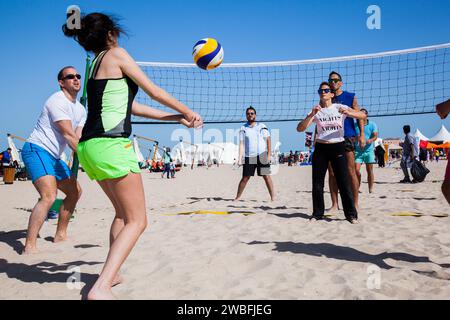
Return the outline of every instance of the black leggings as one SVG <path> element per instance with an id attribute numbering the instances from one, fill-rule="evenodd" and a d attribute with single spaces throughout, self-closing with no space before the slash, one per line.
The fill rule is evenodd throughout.
<path id="1" fill-rule="evenodd" d="M 342 202 L 346 219 L 348 220 L 357 219 L 357 212 L 354 204 L 354 200 L 350 184 L 346 157 L 345 152 L 345 145 L 343 141 L 342 143 L 328 144 L 316 143 L 312 161 L 313 172 L 312 177 L 313 183 L 312 193 L 313 199 L 313 218 L 322 219 L 325 211 L 324 196 L 324 183 L 326 174 L 328 167 L 328 163 L 331 163 L 341 197 Z"/>

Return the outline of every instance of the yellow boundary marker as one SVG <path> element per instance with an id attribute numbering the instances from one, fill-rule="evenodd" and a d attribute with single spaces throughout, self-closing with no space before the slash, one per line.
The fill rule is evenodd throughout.
<path id="1" fill-rule="evenodd" d="M 389 214 L 392 216 L 400 216 L 405 217 L 403 216 L 418 217 L 425 217 L 427 216 L 443 218 L 441 217 L 447 217 L 450 215 L 446 214 L 425 214 L 414 212 L 402 211 L 404 212 L 398 212 Z"/>

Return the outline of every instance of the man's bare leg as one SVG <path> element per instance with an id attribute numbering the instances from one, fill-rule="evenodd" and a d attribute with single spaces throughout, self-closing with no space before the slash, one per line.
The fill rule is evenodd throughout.
<path id="1" fill-rule="evenodd" d="M 54 243 L 65 241 L 67 240 L 67 229 L 72 215 L 75 209 L 77 203 L 81 196 L 81 189 L 75 177 L 57 182 L 58 189 L 65 193 L 66 197 L 63 202 L 60 209 L 58 223 L 56 232 L 54 238 Z"/>
<path id="2" fill-rule="evenodd" d="M 47 216 L 50 209 L 56 198 L 57 194 L 57 186 L 56 177 L 47 175 L 49 176 L 44 176 L 35 181 L 34 185 L 36 189 L 40 194 L 40 198 L 37 203 L 33 209 L 29 219 L 27 234 L 25 245 L 23 252 L 23 254 L 37 253 L 37 238 L 40 230 Z"/>
<path id="3" fill-rule="evenodd" d="M 271 201 L 275 201 L 275 197 L 273 183 L 271 178 L 270 175 L 264 175 L 263 177 L 265 182 L 271 198 Z"/>
<path id="4" fill-rule="evenodd" d="M 238 189 L 236 197 L 234 201 L 236 201 L 240 200 L 242 194 L 250 178 L 250 176 L 244 176 L 240 181 L 238 188 Z"/>
<path id="5" fill-rule="evenodd" d="M 366 168 L 368 177 L 368 181 L 369 193 L 373 193 L 374 179 L 373 164 L 366 164 Z"/>
<path id="6" fill-rule="evenodd" d="M 362 176 L 360 171 L 361 169 L 362 164 L 360 163 L 356 163 L 355 165 L 356 169 L 354 170 L 356 170 L 356 174 L 358 179 L 358 186 L 360 189 L 361 184 Z"/>

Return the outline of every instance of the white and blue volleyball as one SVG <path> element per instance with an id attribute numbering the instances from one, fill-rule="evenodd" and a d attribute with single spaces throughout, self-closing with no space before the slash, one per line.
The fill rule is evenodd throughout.
<path id="1" fill-rule="evenodd" d="M 218 41 L 212 38 L 206 38 L 199 41 L 194 45 L 193 50 L 193 57 L 194 61 L 198 67 L 205 70 L 209 70 L 213 69 L 217 67 L 222 63 L 224 56 L 224 52 L 222 46 L 218 42 Z"/>

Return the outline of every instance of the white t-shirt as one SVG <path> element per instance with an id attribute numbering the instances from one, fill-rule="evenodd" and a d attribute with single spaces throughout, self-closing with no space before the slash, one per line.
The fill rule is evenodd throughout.
<path id="1" fill-rule="evenodd" d="M 347 116 L 339 112 L 340 108 L 346 109 L 350 109 L 349 107 L 341 104 L 333 104 L 327 108 L 323 108 L 314 116 L 313 121 L 317 126 L 317 139 L 331 143 L 336 143 L 344 141 L 344 121 Z"/>
<path id="2" fill-rule="evenodd" d="M 255 157 L 262 154 L 262 153 L 267 152 L 267 144 L 266 139 L 271 136 L 268 129 L 263 123 L 257 123 L 252 127 L 247 123 L 241 127 L 240 132 L 240 141 L 244 142 L 245 150 L 245 157 Z"/>
<path id="3" fill-rule="evenodd" d="M 74 131 L 75 131 L 77 127 L 83 127 L 86 120 L 86 110 L 80 102 L 76 101 L 75 103 L 69 100 L 65 95 L 63 90 L 53 94 L 45 103 L 43 110 L 33 131 L 27 141 L 43 148 L 48 151 L 51 155 L 57 159 L 59 159 L 67 146 L 67 142 L 58 129 L 55 122 L 63 120 L 71 120 Z"/>

